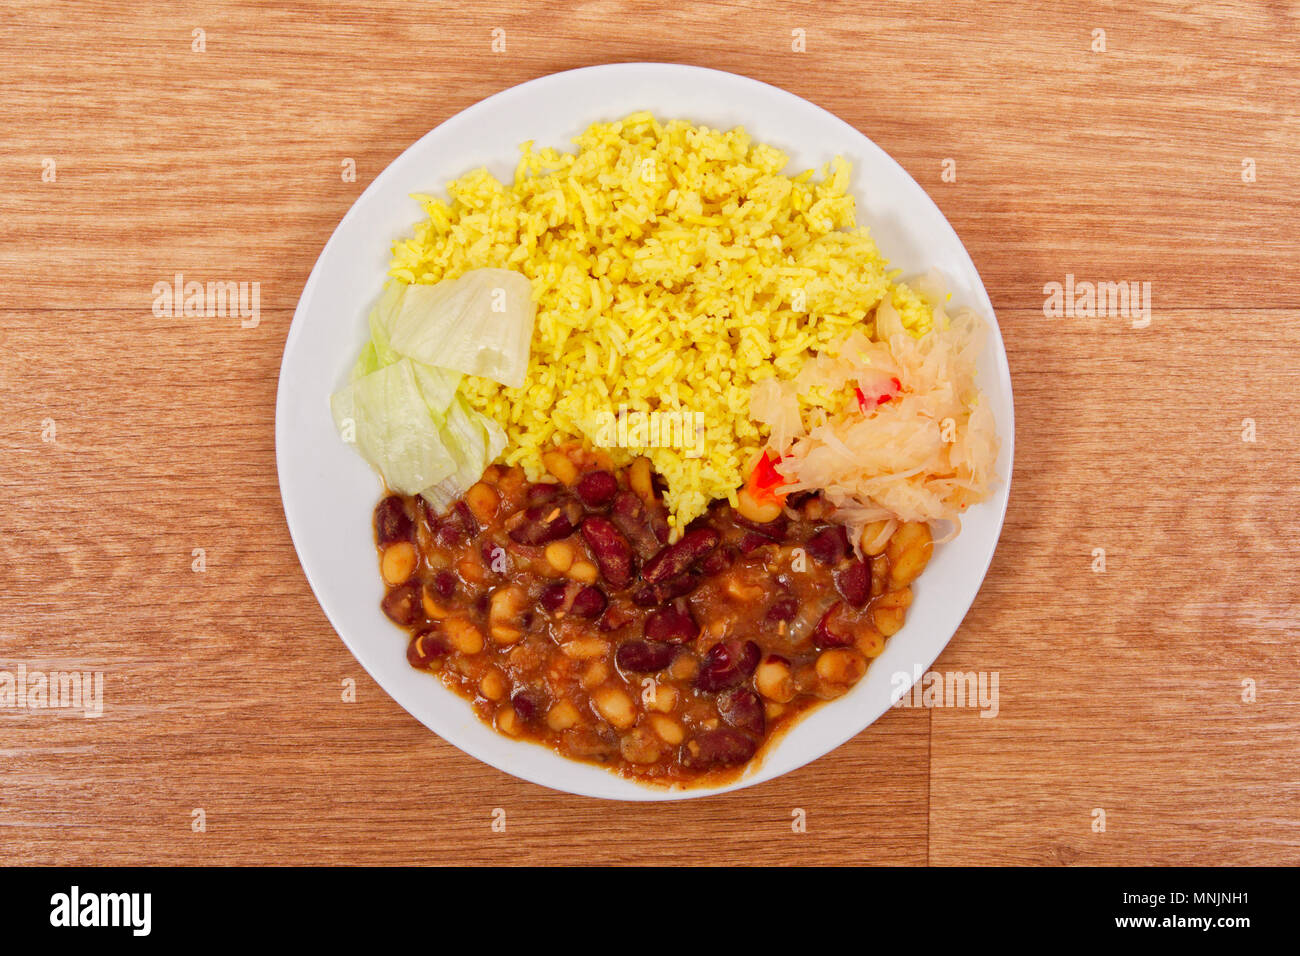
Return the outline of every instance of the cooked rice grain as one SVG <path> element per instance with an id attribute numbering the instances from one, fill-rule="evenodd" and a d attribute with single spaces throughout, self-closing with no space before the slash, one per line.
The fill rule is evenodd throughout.
<path id="1" fill-rule="evenodd" d="M 785 176 L 786 154 L 751 139 L 741 127 L 725 132 L 637 113 L 612 123 L 594 124 L 578 137 L 576 154 L 524 145 L 513 183 L 507 187 L 481 168 L 448 184 L 449 201 L 420 195 L 428 219 L 416 225 L 413 238 L 395 242 L 390 275 L 404 282 L 434 283 L 482 266 L 517 269 L 532 281 L 537 311 L 527 382 L 517 390 L 471 376 L 462 387 L 472 405 L 500 423 L 510 439 L 502 460 L 522 466 L 533 481 L 544 475 L 540 452 L 566 440 L 595 445 L 608 416 L 621 410 L 701 413 L 706 430 L 696 458 L 680 447 L 608 449 L 616 465 L 644 453 L 667 482 L 666 498 L 676 527 L 683 527 L 716 498 L 733 498 L 766 435 L 748 418 L 750 387 L 764 377 L 794 375 L 808 358 L 858 326 L 870 334 L 871 312 L 886 295 L 914 334 L 928 330 L 932 313 L 921 295 L 896 282 L 866 229 L 855 225 L 849 165 L 839 157 L 820 172 Z"/>

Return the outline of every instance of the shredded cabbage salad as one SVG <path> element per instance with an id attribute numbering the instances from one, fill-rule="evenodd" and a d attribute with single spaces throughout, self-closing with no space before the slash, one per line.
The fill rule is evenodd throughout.
<path id="1" fill-rule="evenodd" d="M 874 339 L 857 329 L 805 364 L 791 380 L 766 379 L 752 389 L 750 415 L 770 429 L 766 455 L 772 458 L 782 494 L 819 488 L 836 507 L 836 515 L 853 529 L 855 543 L 868 525 L 883 521 L 952 522 L 951 538 L 960 528 L 960 517 L 967 507 L 986 498 L 991 490 L 999 445 L 990 404 L 976 385 L 976 360 L 982 344 L 984 324 L 968 309 L 949 316 L 940 301 L 934 305 L 935 321 L 932 330 L 918 337 L 908 332 L 888 299 L 876 307 Z"/>

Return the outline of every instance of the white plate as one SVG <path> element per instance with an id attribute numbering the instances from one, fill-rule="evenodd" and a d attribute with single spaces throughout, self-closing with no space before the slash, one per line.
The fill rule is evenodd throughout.
<path id="1" fill-rule="evenodd" d="M 839 118 L 789 93 L 744 77 L 702 68 L 662 64 L 623 64 L 585 68 L 539 78 L 490 97 L 446 121 L 406 150 L 362 194 L 327 242 L 306 284 L 287 338 L 277 398 L 276 443 L 280 485 L 287 521 L 305 573 L 326 615 L 359 662 L 400 705 L 450 744 L 507 773 L 557 789 L 601 798 L 655 800 L 700 796 L 755 784 L 800 767 L 845 742 L 880 717 L 891 704 L 891 675 L 926 671 L 962 622 L 991 561 L 1005 513 L 1012 464 L 1013 410 L 1008 364 L 990 301 L 969 255 L 947 221 L 917 183 L 882 150 Z M 468 703 L 405 661 L 406 636 L 379 611 L 382 591 L 370 525 L 381 488 L 374 471 L 334 431 L 327 396 L 343 383 L 366 334 L 366 316 L 384 281 L 392 240 L 408 235 L 423 214 L 411 192 L 442 193 L 447 182 L 480 165 L 509 182 L 522 140 L 564 148 L 589 124 L 648 109 L 661 118 L 682 118 L 724 130 L 741 124 L 758 140 L 779 147 L 791 156 L 791 171 L 820 166 L 839 154 L 851 160 L 859 222 L 869 226 L 883 254 L 908 275 L 936 267 L 946 276 L 955 304 L 970 306 L 990 321 L 991 335 L 982 360 L 981 385 L 991 400 L 1003 446 L 997 469 L 1003 478 L 992 500 L 970 510 L 959 538 L 938 548 L 918 584 L 905 626 L 851 693 L 806 715 L 744 778 L 724 787 L 668 791 L 631 782 L 601 768 L 564 759 L 541 746 L 507 739 L 476 719 Z"/>

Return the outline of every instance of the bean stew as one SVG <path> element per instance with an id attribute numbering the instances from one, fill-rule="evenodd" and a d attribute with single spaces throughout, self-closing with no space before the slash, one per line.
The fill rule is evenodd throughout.
<path id="1" fill-rule="evenodd" d="M 443 514 L 435 514 L 422 498 L 391 495 L 379 502 L 374 517 L 387 616 L 409 631 L 408 660 L 469 700 L 480 717 L 508 736 L 540 742 L 567 757 L 600 764 L 630 778 L 667 785 L 718 784 L 740 775 L 762 747 L 812 705 L 847 693 L 902 624 L 913 595 L 910 586 L 929 560 L 932 544 L 926 524 L 901 524 L 890 534 L 863 533 L 860 558 L 828 505 L 818 494 L 791 494 L 780 509 L 757 509 L 742 495 L 736 508 L 720 500 L 672 541 L 660 483 L 643 457 L 617 470 L 600 454 L 572 448 L 548 452 L 545 461 L 555 480 L 531 484 L 520 469 L 495 465 Z"/>

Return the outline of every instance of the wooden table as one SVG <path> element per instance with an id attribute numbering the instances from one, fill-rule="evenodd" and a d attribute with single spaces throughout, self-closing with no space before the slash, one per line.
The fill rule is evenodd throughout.
<path id="1" fill-rule="evenodd" d="M 0 853 L 6 862 L 57 863 L 1261 863 L 1300 862 L 1300 545 L 1296 401 L 1300 394 L 1300 121 L 1300 8 L 1284 2 L 1011 5 L 774 3 L 436 3 L 256 4 L 209 2 L 159 14 L 146 4 L 8 2 L 0 26 L 2 133 L 0 576 L 0 669 L 103 671 L 103 716 L 0 708 Z M 728 796 L 671 805 L 619 805 L 561 795 L 482 766 L 426 731 L 367 677 L 332 631 L 308 589 L 282 518 L 274 461 L 274 400 L 282 346 L 299 293 L 325 239 L 365 186 L 414 138 L 482 97 L 530 78 L 588 64 L 639 59 L 707 65 L 775 83 L 840 115 L 896 157 L 944 209 L 984 276 L 1007 342 L 1017 401 L 1017 463 L 1005 533 L 982 592 L 936 669 L 999 673 L 999 716 L 968 708 L 895 710 L 833 754 L 779 780 Z M 155 317 L 152 286 L 175 276 L 261 283 L 260 320 Z M 1150 282 L 1153 321 L 1044 315 L 1044 285 L 1075 280 Z M 806 811 L 807 833 L 792 829 L 794 808 Z"/>

